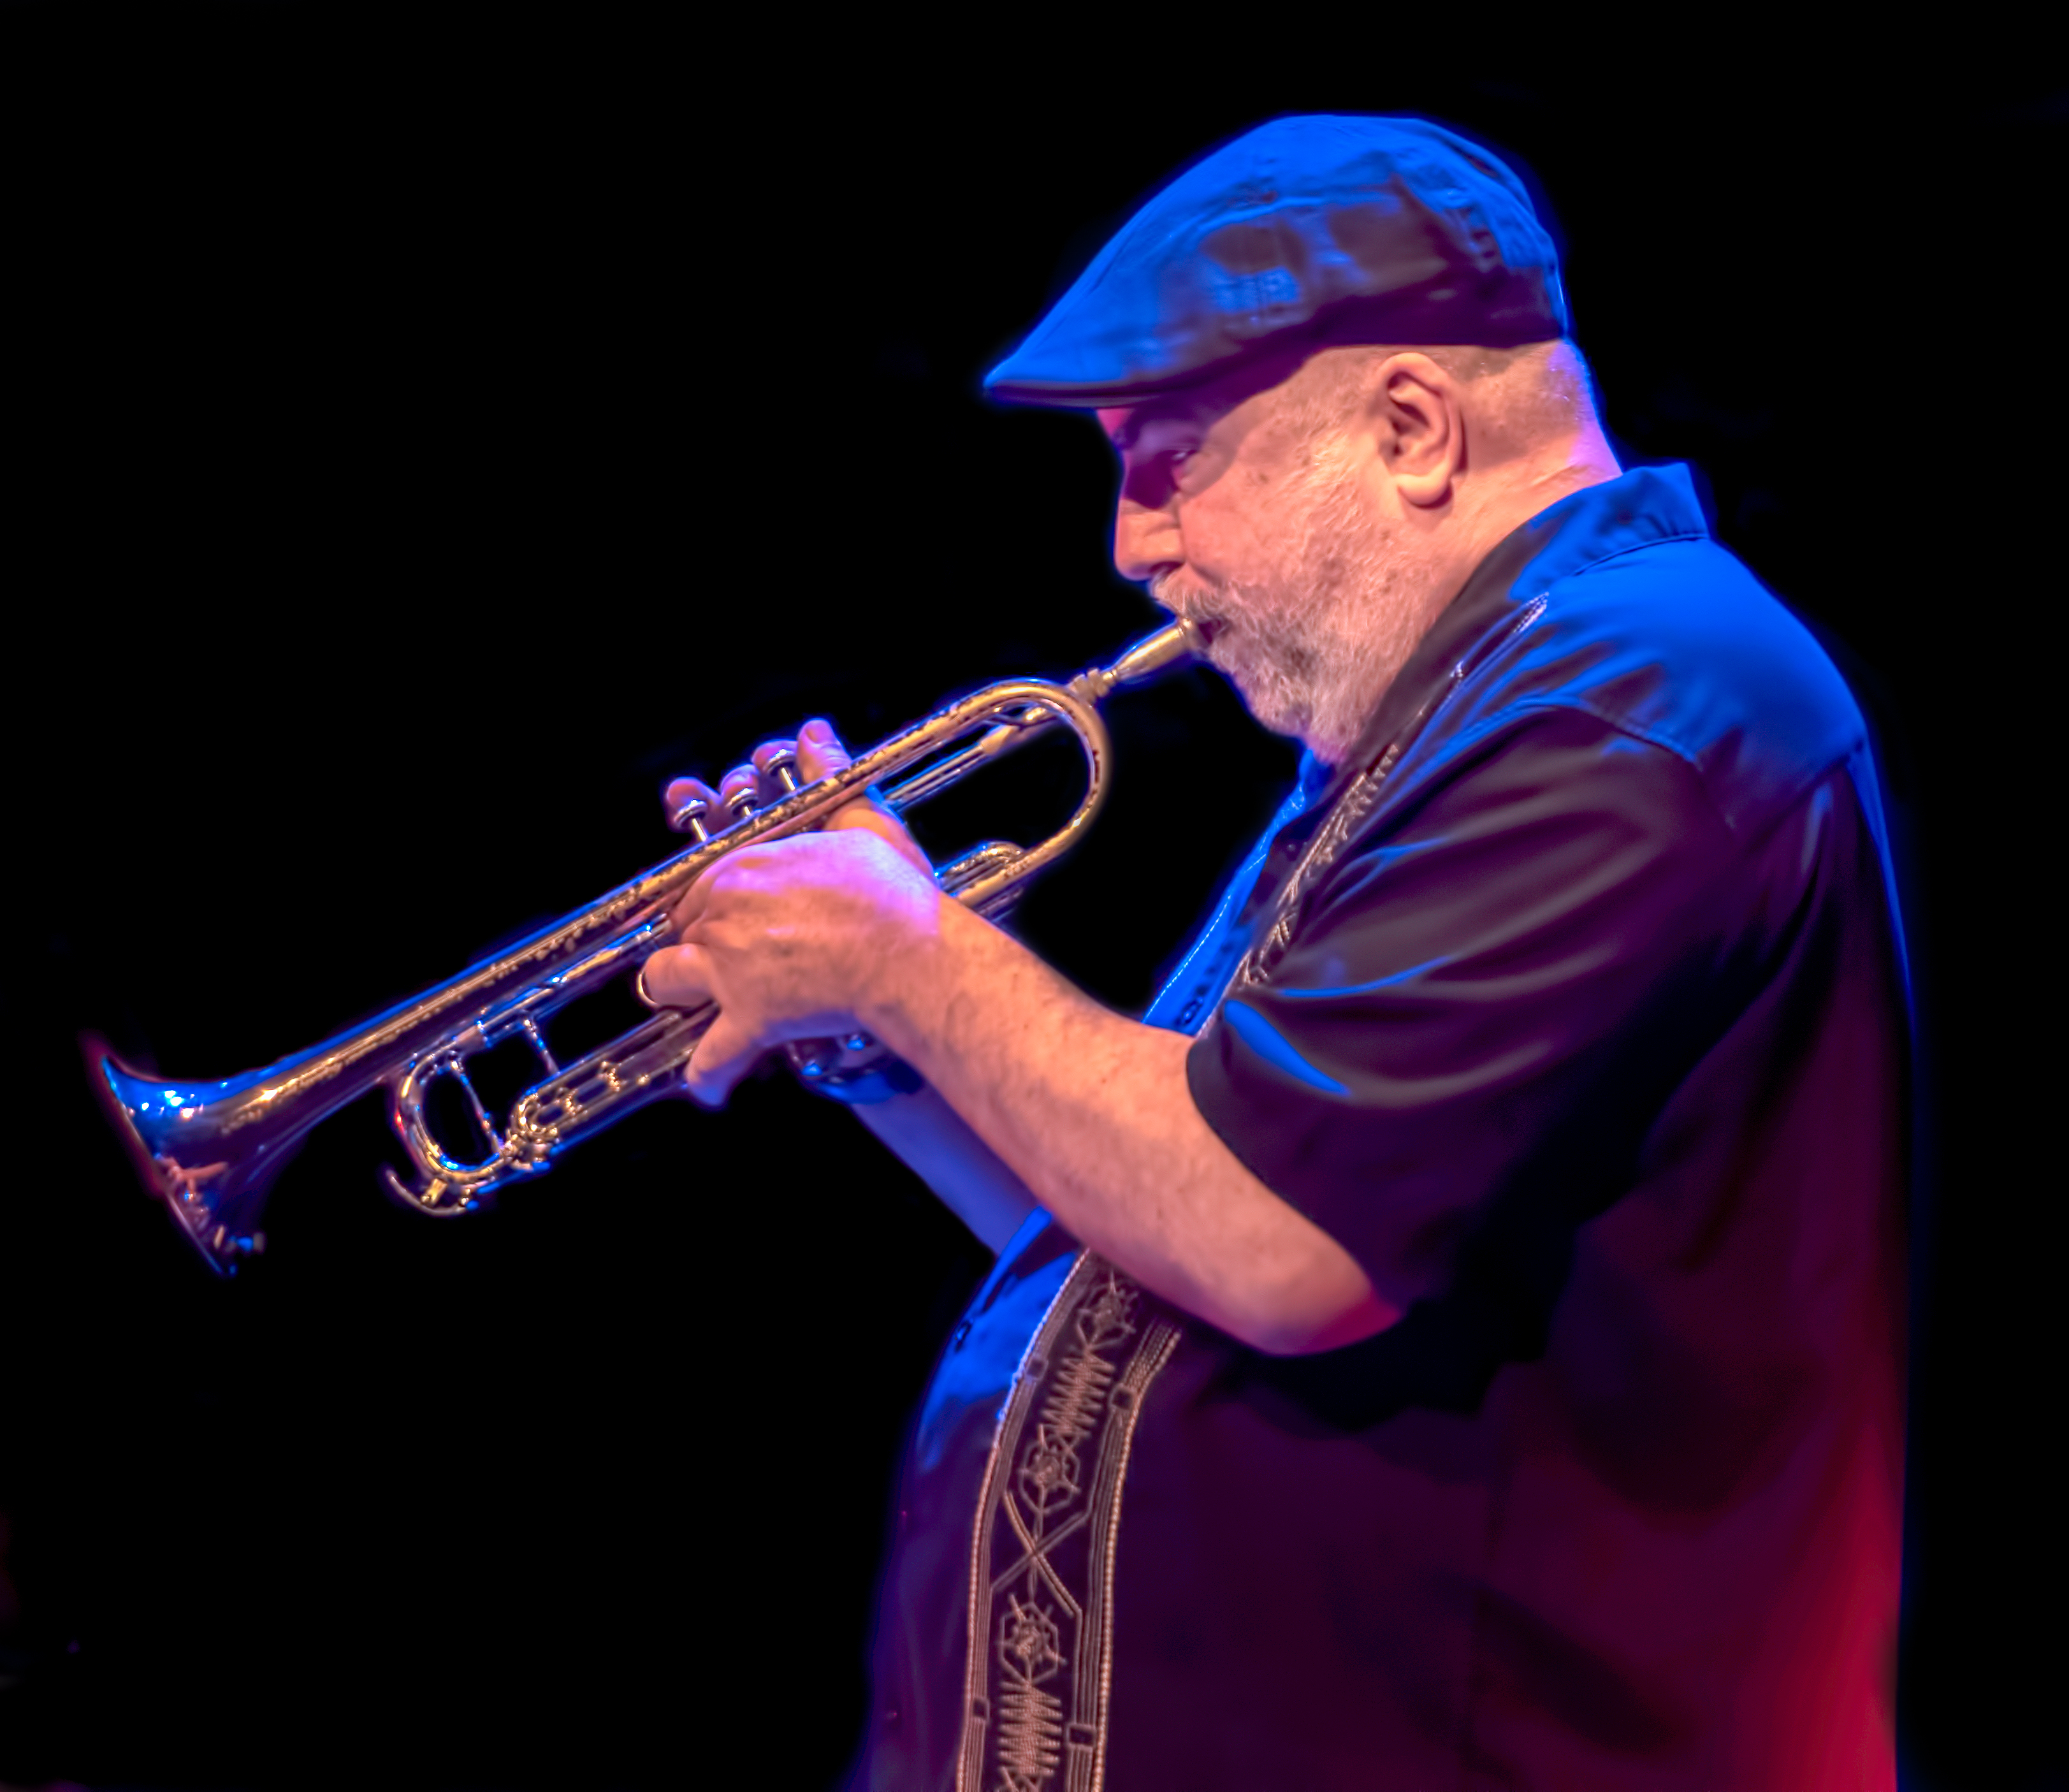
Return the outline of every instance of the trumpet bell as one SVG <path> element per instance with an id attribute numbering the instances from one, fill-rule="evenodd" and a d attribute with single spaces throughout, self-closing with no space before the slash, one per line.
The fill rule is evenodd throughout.
<path id="1" fill-rule="evenodd" d="M 145 1076 L 120 1063 L 96 1036 L 83 1040 L 92 1085 L 145 1187 L 160 1198 L 206 1261 L 222 1274 L 234 1275 L 241 1262 L 264 1251 L 265 1239 L 259 1225 L 266 1197 L 277 1174 L 292 1157 L 308 1125 L 290 1131 L 254 1127 L 267 1108 L 265 1071 L 210 1084 L 194 1084 Z"/>

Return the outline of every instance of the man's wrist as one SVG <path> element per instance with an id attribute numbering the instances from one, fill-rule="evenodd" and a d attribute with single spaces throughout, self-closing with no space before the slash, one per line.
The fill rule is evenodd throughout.
<path id="1" fill-rule="evenodd" d="M 953 1051 L 952 1017 L 959 1000 L 981 1000 L 974 990 L 984 982 L 979 970 L 983 948 L 1005 937 L 953 897 L 941 894 L 929 925 L 913 929 L 877 961 L 871 982 L 875 986 L 853 1010 L 863 1028 L 892 1053 L 914 1065 L 923 1082 L 928 1080 L 925 1067 L 939 1052 Z"/>

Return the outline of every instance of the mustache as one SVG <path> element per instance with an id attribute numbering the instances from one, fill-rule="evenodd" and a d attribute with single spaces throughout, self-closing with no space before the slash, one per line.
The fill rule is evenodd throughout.
<path id="1" fill-rule="evenodd" d="M 1222 612 L 1209 601 L 1217 594 L 1210 590 L 1186 593 L 1174 590 L 1180 575 L 1174 570 L 1167 570 L 1153 577 L 1147 587 L 1152 600 L 1182 618 L 1198 623 L 1218 620 Z"/>
<path id="2" fill-rule="evenodd" d="M 1180 589 L 1178 571 L 1165 571 L 1148 582 L 1151 599 L 1193 625 L 1200 637 L 1200 656 L 1210 664 L 1229 671 L 1229 659 L 1218 649 L 1222 635 L 1228 635 L 1230 620 L 1242 611 L 1242 602 L 1212 586 L 1194 586 L 1191 590 Z"/>

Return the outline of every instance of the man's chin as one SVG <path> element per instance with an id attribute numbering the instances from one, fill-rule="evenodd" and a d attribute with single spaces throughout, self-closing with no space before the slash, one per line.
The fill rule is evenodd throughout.
<path id="1" fill-rule="evenodd" d="M 1253 716 L 1266 731 L 1306 746 L 1311 745 L 1309 718 L 1303 712 L 1292 712 L 1263 716 L 1253 710 Z"/>
<path id="2" fill-rule="evenodd" d="M 1275 734 L 1304 741 L 1312 716 L 1309 706 L 1283 693 L 1259 693 L 1233 671 L 1227 675 L 1249 712 L 1259 726 Z"/>

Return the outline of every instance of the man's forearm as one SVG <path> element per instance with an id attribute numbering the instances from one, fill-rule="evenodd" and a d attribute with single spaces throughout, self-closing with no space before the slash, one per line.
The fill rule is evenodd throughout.
<path id="1" fill-rule="evenodd" d="M 686 1076 L 692 1094 L 720 1102 L 759 1051 L 777 1041 L 859 1024 L 911 1062 L 974 1133 L 1071 1233 L 1157 1292 L 1259 1349 L 1285 1353 L 1324 1349 L 1371 1334 L 1398 1317 L 1341 1246 L 1255 1179 L 1204 1123 L 1186 1086 L 1185 1037 L 1125 1020 L 1092 1002 L 1006 936 L 946 896 L 898 840 L 860 824 L 741 848 L 692 887 L 675 912 L 682 942 L 649 958 L 645 974 L 651 996 L 678 1006 L 716 1000 L 720 1010 Z"/>
<path id="2" fill-rule="evenodd" d="M 867 1023 L 915 1066 L 990 1149 L 1072 1234 L 1158 1293 L 1259 1349 L 1283 1353 L 1325 1349 L 1369 1334 L 1398 1317 L 1336 1242 L 1259 1182 L 1209 1129 L 1193 1104 L 1184 1073 L 1186 1037 L 1126 1020 L 1091 1001 L 1006 935 L 949 901 L 933 935 L 900 964 Z"/>

